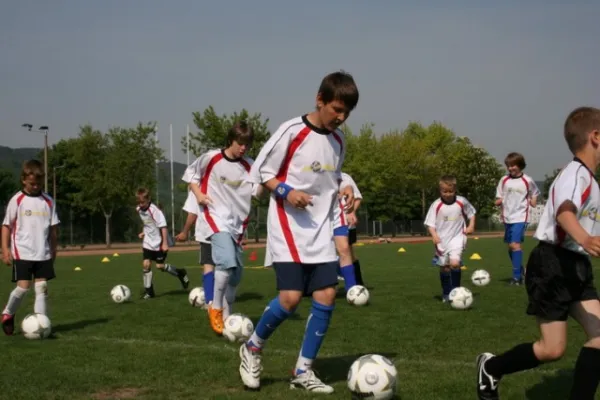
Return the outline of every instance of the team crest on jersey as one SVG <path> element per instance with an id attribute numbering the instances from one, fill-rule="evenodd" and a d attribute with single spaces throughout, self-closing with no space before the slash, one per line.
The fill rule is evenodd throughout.
<path id="1" fill-rule="evenodd" d="M 26 216 L 30 216 L 32 215 L 32 211 L 30 210 L 25 210 L 25 214 Z"/>
<path id="2" fill-rule="evenodd" d="M 600 222 L 600 216 L 596 207 L 593 207 L 588 210 L 584 210 L 582 213 L 583 218 L 584 217 L 587 217 L 593 221 L 598 222 Z"/>
<path id="3" fill-rule="evenodd" d="M 220 176 L 219 179 L 220 183 L 223 184 L 236 188 L 242 185 L 243 181 L 244 180 L 229 180 L 224 176 Z"/>
<path id="4" fill-rule="evenodd" d="M 508 188 L 507 191 L 508 194 L 516 193 L 521 194 L 525 194 L 526 192 L 527 191 L 520 189 L 522 188 Z"/>
<path id="5" fill-rule="evenodd" d="M 335 171 L 335 167 L 327 164 L 323 165 L 318 161 L 313 161 L 310 166 L 306 166 L 302 168 L 303 173 L 304 172 L 311 172 L 318 173 L 328 171 Z"/>

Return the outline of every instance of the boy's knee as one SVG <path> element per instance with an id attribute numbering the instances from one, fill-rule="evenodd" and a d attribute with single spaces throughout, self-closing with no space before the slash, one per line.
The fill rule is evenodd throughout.
<path id="1" fill-rule="evenodd" d="M 144 272 L 149 272 L 151 268 L 151 261 L 149 260 L 144 260 L 143 262 L 143 266 Z"/>
<path id="2" fill-rule="evenodd" d="M 331 306 L 335 304 L 336 291 L 335 287 L 327 287 L 322 289 L 316 290 L 312 295 L 313 300 L 317 302 L 326 306 Z"/>
<path id="3" fill-rule="evenodd" d="M 521 250 L 521 244 L 519 243 L 514 242 L 509 244 L 509 247 L 511 251 L 517 251 Z"/>
<path id="4" fill-rule="evenodd" d="M 551 345 L 545 345 L 541 342 L 537 342 L 538 346 L 534 346 L 534 352 L 537 359 L 541 362 L 549 362 L 556 361 L 562 358 L 565 352 L 566 348 L 566 344 L 562 343 Z"/>
<path id="5" fill-rule="evenodd" d="M 285 291 L 280 291 L 279 296 L 279 302 L 282 308 L 289 312 L 293 312 L 300 302 L 302 298 L 302 292 L 296 291 L 287 290 Z"/>

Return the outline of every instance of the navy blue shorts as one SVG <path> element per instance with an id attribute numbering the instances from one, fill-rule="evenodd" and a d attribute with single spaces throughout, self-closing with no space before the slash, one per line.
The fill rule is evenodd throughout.
<path id="1" fill-rule="evenodd" d="M 505 228 L 504 243 L 524 243 L 525 234 L 527 227 L 527 223 L 523 222 L 521 223 L 517 223 L 505 224 Z"/>
<path id="2" fill-rule="evenodd" d="M 339 264 L 336 260 L 335 262 L 316 264 L 303 264 L 292 262 L 274 262 L 273 265 L 276 275 L 278 291 L 286 290 L 301 291 L 305 295 L 309 295 L 318 290 L 336 286 L 338 282 L 337 268 Z"/>

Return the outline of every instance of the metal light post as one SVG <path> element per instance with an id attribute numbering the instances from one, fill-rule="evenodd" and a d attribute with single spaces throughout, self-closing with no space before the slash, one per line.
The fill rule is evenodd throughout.
<path id="1" fill-rule="evenodd" d="M 46 125 L 40 126 L 38 130 L 33 130 L 33 125 L 28 123 L 24 123 L 21 127 L 27 128 L 29 132 L 44 133 L 44 165 L 45 185 L 44 192 L 48 193 L 48 135 L 49 127 Z"/>

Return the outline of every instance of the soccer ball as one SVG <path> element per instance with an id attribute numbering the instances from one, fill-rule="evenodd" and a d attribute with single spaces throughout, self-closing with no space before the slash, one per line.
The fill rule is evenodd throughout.
<path id="1" fill-rule="evenodd" d="M 113 288 L 110 293 L 112 300 L 116 303 L 122 303 L 130 299 L 131 295 L 131 291 L 130 290 L 127 286 L 123 285 L 118 285 L 114 287 Z"/>
<path id="2" fill-rule="evenodd" d="M 196 287 L 190 291 L 188 298 L 190 304 L 195 307 L 203 307 L 205 304 L 205 293 L 203 288 L 201 287 Z"/>
<path id="3" fill-rule="evenodd" d="M 383 356 L 375 354 L 369 354 L 358 358 L 352 365 L 348 373 L 347 381 L 347 385 L 352 394 L 353 398 L 385 400 L 393 398 L 396 392 L 397 378 L 397 371 L 394 365 L 390 360 Z"/>
<path id="4" fill-rule="evenodd" d="M 227 317 L 224 323 L 223 336 L 231 342 L 244 342 L 249 339 L 254 329 L 253 323 L 249 318 L 244 315 L 238 313 L 234 313 Z"/>
<path id="5" fill-rule="evenodd" d="M 473 272 L 471 279 L 474 285 L 479 286 L 485 286 L 489 284 L 491 279 L 490 275 L 487 271 L 483 270 L 477 270 Z"/>
<path id="6" fill-rule="evenodd" d="M 48 338 L 51 333 L 51 322 L 47 316 L 43 314 L 28 314 L 23 320 L 21 324 L 21 329 L 24 335 L 28 339 L 35 340 Z"/>
<path id="7" fill-rule="evenodd" d="M 464 310 L 470 308 L 473 302 L 473 296 L 472 292 L 468 289 L 464 287 L 457 287 L 452 290 L 449 295 L 449 301 L 452 307 L 453 308 L 459 310 Z"/>
<path id="8" fill-rule="evenodd" d="M 363 306 L 367 304 L 369 300 L 370 296 L 369 292 L 366 287 L 359 285 L 355 285 L 348 290 L 346 297 L 348 303 L 357 306 Z"/>

